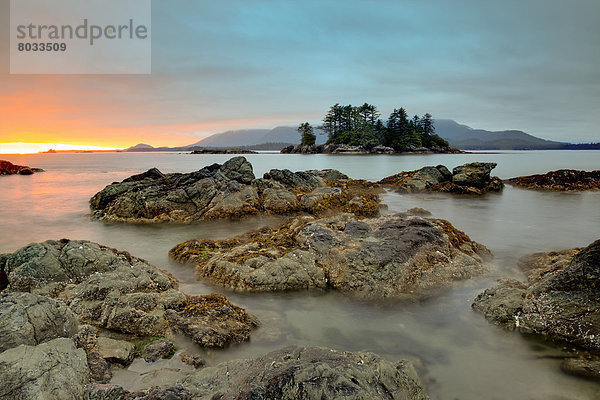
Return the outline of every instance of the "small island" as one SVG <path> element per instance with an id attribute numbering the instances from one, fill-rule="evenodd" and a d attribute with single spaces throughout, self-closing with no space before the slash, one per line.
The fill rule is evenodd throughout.
<path id="1" fill-rule="evenodd" d="M 461 151 L 450 147 L 447 141 L 435 134 L 434 121 L 431 114 L 427 113 L 420 117 L 416 115 L 410 120 L 405 108 L 394 109 L 385 123 L 380 119 L 381 115 L 376 106 L 366 103 L 360 106 L 342 105 L 336 103 L 329 110 L 323 119 L 323 124 L 316 129 L 329 136 L 326 143 L 322 145 L 316 145 L 316 138 L 315 129 L 307 122 L 301 123 L 297 129 L 301 136 L 301 144 L 296 146 L 291 145 L 281 150 L 281 153 L 289 154 L 294 153 L 308 154 L 327 153 L 378 154 L 413 153 L 461 153 Z"/>
<path id="2" fill-rule="evenodd" d="M 37 172 L 43 172 L 44 170 L 40 168 L 35 168 L 27 166 L 15 165 L 8 161 L 4 160 L 0 160 L 0 175 L 11 175 L 15 174 L 24 175 L 31 175 Z"/>

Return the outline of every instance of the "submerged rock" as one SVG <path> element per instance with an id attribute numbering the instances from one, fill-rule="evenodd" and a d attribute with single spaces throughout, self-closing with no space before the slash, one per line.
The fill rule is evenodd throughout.
<path id="1" fill-rule="evenodd" d="M 600 190 L 600 170 L 596 170 L 588 172 L 587 171 L 563 169 L 549 172 L 545 174 L 541 174 L 517 177 L 509 179 L 506 182 L 512 185 L 525 188 L 542 190 L 565 191 Z"/>
<path id="2" fill-rule="evenodd" d="M 64 338 L 58 338 L 36 346 L 23 345 L 7 350 L 0 354 L 0 399 L 18 399 L 29 400 L 46 399 L 77 400 L 82 398 L 85 386 L 89 381 L 89 371 L 84 350 L 76 348 L 72 339 Z"/>
<path id="3" fill-rule="evenodd" d="M 191 297 L 177 290 L 177 282 L 172 276 L 141 259 L 132 256 L 128 253 L 116 250 L 91 242 L 64 239 L 60 241 L 49 241 L 31 244 L 12 253 L 0 256 L 0 270 L 8 277 L 8 291 L 25 291 L 57 299 L 65 303 L 77 316 L 80 322 L 113 331 L 141 336 L 161 336 L 172 334 L 172 330 L 181 331 L 203 346 L 224 347 L 227 343 L 248 340 L 251 331 L 258 323 L 255 317 L 230 303 L 223 297 L 219 297 L 221 303 L 214 301 L 216 295 L 197 296 Z M 190 308 L 199 303 L 206 303 L 200 315 L 190 315 Z M 236 311 L 228 314 L 225 309 L 231 309 Z"/>
<path id="4" fill-rule="evenodd" d="M 476 194 L 480 195 L 492 191 L 500 191 L 503 187 L 502 181 L 496 177 L 490 177 L 491 170 L 496 167 L 497 163 L 482 163 L 476 162 L 455 167 L 451 173 L 446 167 L 442 165 L 425 167 L 418 170 L 402 172 L 398 174 L 382 179 L 378 183 L 404 193 L 427 192 L 439 192 L 461 194 Z"/>
<path id="5" fill-rule="evenodd" d="M 482 293 L 475 299 L 473 306 L 475 310 L 483 313 L 487 319 L 509 328 L 516 329 L 523 333 L 539 335 L 552 340 L 570 344 L 600 354 L 600 239 L 583 249 L 572 249 L 559 252 L 539 253 L 521 259 L 520 263 L 527 276 L 527 282 L 523 283 L 513 280 L 501 281 L 499 285 Z"/>
<path id="6" fill-rule="evenodd" d="M 31 167 L 12 164 L 11 162 L 4 160 L 0 160 L 0 175 L 9 175 L 14 174 L 27 175 L 31 175 L 37 172 L 43 172 L 44 170 L 40 168 L 33 168 Z"/>
<path id="7" fill-rule="evenodd" d="M 189 222 L 225 218 L 237 218 L 260 214 L 294 214 L 302 212 L 317 214 L 333 210 L 375 215 L 379 213 L 378 185 L 361 181 L 345 180 L 332 183 L 317 172 L 292 172 L 288 170 L 272 170 L 263 177 L 255 180 L 252 165 L 242 156 L 230 159 L 222 165 L 214 164 L 192 173 L 163 174 L 154 168 L 146 172 L 109 185 L 90 199 L 90 206 L 95 217 L 107 221 L 134 222 Z"/>
<path id="8" fill-rule="evenodd" d="M 176 260 L 195 264 L 198 275 L 220 285 L 236 290 L 267 291 L 318 288 L 330 288 L 371 297 L 419 298 L 431 295 L 433 290 L 446 286 L 455 281 L 467 279 L 483 272 L 483 261 L 491 256 L 488 249 L 470 239 L 466 234 L 457 230 L 447 221 L 401 213 L 374 218 L 359 219 L 350 213 L 325 218 L 303 217 L 291 218 L 276 228 L 264 228 L 232 238 L 218 241 L 206 240 L 193 240 L 182 243 L 171 250 L 170 255 Z"/>

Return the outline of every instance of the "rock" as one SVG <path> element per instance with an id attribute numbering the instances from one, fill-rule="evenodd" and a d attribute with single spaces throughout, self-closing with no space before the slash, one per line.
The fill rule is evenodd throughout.
<path id="1" fill-rule="evenodd" d="M 59 338 L 34 346 L 21 345 L 0 353 L 0 399 L 29 399 L 33 400 L 46 399 L 76 400 L 82 398 L 85 386 L 88 382 L 89 372 L 84 351 L 76 348 L 72 339 L 64 338 Z"/>
<path id="2" fill-rule="evenodd" d="M 43 172 L 44 170 L 40 168 L 33 168 L 26 166 L 15 165 L 8 161 L 4 160 L 0 160 L 0 175 L 10 175 L 15 174 L 26 175 L 30 175 L 36 172 Z"/>
<path id="3" fill-rule="evenodd" d="M 200 355 L 196 354 L 191 354 L 184 352 L 180 352 L 179 356 L 181 360 L 184 364 L 190 365 L 197 369 L 198 368 L 204 367 L 206 363 L 205 361 Z"/>
<path id="4" fill-rule="evenodd" d="M 93 215 L 97 218 L 108 221 L 131 222 L 170 222 L 187 223 L 202 220 L 226 218 L 237 218 L 264 213 L 269 214 L 295 214 L 301 211 L 312 213 L 322 213 L 326 211 L 337 211 L 344 207 L 351 208 L 350 201 L 360 204 L 375 201 L 378 206 L 378 185 L 374 184 L 367 186 L 363 184 L 360 192 L 356 190 L 359 186 L 350 180 L 343 182 L 348 187 L 353 186 L 349 193 L 345 193 L 329 191 L 327 196 L 321 195 L 320 200 L 329 196 L 335 199 L 328 206 L 338 208 L 327 209 L 323 207 L 300 207 L 301 197 L 310 194 L 317 189 L 331 186 L 335 183 L 340 184 L 339 179 L 342 174 L 337 171 L 327 170 L 322 173 L 318 171 L 300 172 L 273 169 L 262 178 L 255 179 L 251 164 L 242 156 L 230 159 L 222 165 L 214 164 L 195 172 L 184 174 L 163 174 L 154 168 L 146 172 L 109 185 L 92 197 L 90 204 Z M 336 182 L 330 183 L 327 178 L 337 178 Z"/>
<path id="5" fill-rule="evenodd" d="M 381 145 L 380 145 L 373 147 L 370 151 L 371 153 L 382 154 L 394 154 L 395 152 L 395 150 L 393 148 Z"/>
<path id="6" fill-rule="evenodd" d="M 174 355 L 175 351 L 175 347 L 174 343 L 169 340 L 163 339 L 152 341 L 152 342 L 145 347 L 143 352 L 144 354 L 143 359 L 148 362 L 153 362 L 159 359 L 166 359 L 170 358 Z"/>
<path id="7" fill-rule="evenodd" d="M 600 361 L 596 360 L 576 359 L 570 358 L 563 361 L 560 366 L 562 371 L 570 375 L 576 376 L 587 379 L 593 380 L 600 381 Z"/>
<path id="8" fill-rule="evenodd" d="M 291 218 L 278 227 L 262 229 L 221 241 L 195 240 L 182 243 L 171 250 L 170 255 L 177 261 L 195 263 L 197 273 L 212 282 L 234 290 L 251 291 L 271 291 L 318 288 L 330 288 L 372 297 L 420 298 L 432 295 L 436 289 L 448 286 L 451 282 L 470 278 L 483 272 L 483 262 L 492 255 L 485 247 L 473 241 L 446 221 L 401 213 L 374 218 L 359 219 L 350 213 L 325 218 L 303 217 Z"/>
<path id="9" fill-rule="evenodd" d="M 125 390 L 120 386 L 112 384 L 91 384 L 86 386 L 84 399 L 87 400 L 191 400 L 195 398 L 180 384 L 165 388 L 151 388 L 141 392 L 132 393 Z"/>
<path id="10" fill-rule="evenodd" d="M 109 362 L 102 357 L 98 352 L 97 343 L 97 330 L 93 327 L 89 325 L 83 325 L 78 332 L 73 338 L 77 348 L 81 348 L 85 351 L 87 358 L 88 366 L 90 370 L 90 382 L 107 382 L 112 378 L 112 374 Z"/>
<path id="11" fill-rule="evenodd" d="M 210 345 L 215 341 L 220 348 L 229 340 L 236 342 L 249 339 L 251 329 L 258 324 L 256 318 L 223 299 L 222 303 L 237 311 L 229 314 L 218 310 L 213 314 L 203 315 L 200 322 L 186 307 L 193 307 L 204 296 L 190 297 L 177 290 L 177 282 L 171 275 L 146 262 L 127 253 L 89 242 L 64 239 L 60 241 L 48 241 L 41 243 L 33 243 L 10 254 L 1 255 L 0 266 L 7 277 L 9 291 L 27 291 L 61 300 L 73 311 L 80 321 L 104 329 L 140 336 L 168 336 L 174 328 L 196 339 L 218 335 L 219 339 L 198 341 Z M 177 321 L 177 325 L 170 325 L 170 321 Z M 245 324 L 239 319 L 245 315 Z"/>
<path id="12" fill-rule="evenodd" d="M 565 191 L 600 190 L 600 170 L 596 170 L 588 172 L 587 171 L 563 169 L 549 172 L 545 174 L 541 174 L 517 177 L 509 179 L 506 182 L 514 186 L 530 189 L 542 190 Z"/>
<path id="13" fill-rule="evenodd" d="M 502 181 L 496 177 L 490 177 L 490 171 L 497 165 L 494 163 L 471 163 L 454 168 L 452 173 L 443 165 L 425 167 L 418 170 L 402 172 L 398 174 L 382 179 L 378 183 L 404 193 L 437 192 L 460 194 L 475 194 L 480 195 L 492 191 L 500 191 L 503 187 Z"/>
<path id="14" fill-rule="evenodd" d="M 483 313 L 487 319 L 518 330 L 522 333 L 539 335 L 552 340 L 569 344 L 596 353 L 600 352 L 600 336 L 597 331 L 600 325 L 600 239 L 581 250 L 576 249 L 547 253 L 539 253 L 523 258 L 520 263 L 528 278 L 527 282 L 504 281 L 494 288 L 486 290 L 475 299 L 473 306 L 475 310 Z"/>
<path id="15" fill-rule="evenodd" d="M 220 148 L 216 149 L 207 149 L 195 150 L 190 153 L 195 155 L 200 154 L 259 154 L 257 151 L 240 149 L 240 148 Z"/>
<path id="16" fill-rule="evenodd" d="M 452 171 L 452 182 L 457 185 L 475 187 L 481 189 L 488 185 L 490 180 L 490 172 L 498 165 L 495 163 L 483 163 L 475 162 L 455 167 Z"/>
<path id="17" fill-rule="evenodd" d="M 125 365 L 129 365 L 133 360 L 135 353 L 135 346 L 131 343 L 126 341 L 113 339 L 105 337 L 97 337 L 97 352 L 101 357 L 109 362 Z"/>
<path id="18" fill-rule="evenodd" d="M 190 296 L 179 312 L 168 310 L 166 314 L 171 328 L 175 333 L 182 333 L 191 337 L 193 341 L 203 347 L 222 348 L 231 343 L 240 343 L 249 339 L 251 330 L 259 326 L 258 319 L 241 308 L 232 304 L 223 296 L 214 293 L 209 295 L 199 296 Z"/>
<path id="19" fill-rule="evenodd" d="M 371 353 L 360 353 L 340 352 L 325 348 L 309 347 L 304 348 L 288 347 L 251 360 L 236 360 L 203 369 L 184 379 L 182 385 L 196 398 L 245 399 L 315 399 L 406 399 L 415 400 L 428 398 L 412 365 L 406 361 L 392 362 L 386 361 Z"/>
<path id="20" fill-rule="evenodd" d="M 77 318 L 67 306 L 60 302 L 41 296 L 28 293 L 0 293 L 0 352 L 24 344 L 34 346 L 56 338 L 65 337 L 72 337 L 77 332 L 78 322 Z"/>

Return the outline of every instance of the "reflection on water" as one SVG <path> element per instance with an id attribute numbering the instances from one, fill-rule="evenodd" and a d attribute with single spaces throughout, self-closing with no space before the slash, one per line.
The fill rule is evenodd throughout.
<path id="1" fill-rule="evenodd" d="M 210 365 L 234 358 L 255 356 L 288 344 L 329 346 L 337 349 L 373 351 L 391 360 L 408 357 L 419 366 L 433 399 L 600 399 L 600 385 L 567 376 L 560 372 L 558 359 L 553 358 L 561 349 L 492 326 L 470 309 L 471 299 L 501 276 L 521 276 L 515 265 L 516 258 L 531 252 L 586 245 L 600 237 L 600 193 L 558 193 L 527 191 L 508 187 L 501 193 L 477 197 L 455 197 L 443 195 L 403 195 L 388 193 L 383 197 L 391 213 L 418 206 L 428 209 L 437 217 L 445 218 L 493 251 L 496 259 L 485 277 L 460 284 L 440 297 L 415 304 L 358 301 L 336 293 L 319 291 L 267 294 L 231 293 L 195 280 L 192 268 L 172 263 L 166 253 L 175 244 L 194 237 L 223 238 L 266 224 L 275 224 L 280 218 L 259 218 L 236 222 L 218 221 L 185 226 L 104 224 L 90 219 L 87 201 L 107 184 L 155 166 L 165 172 L 187 172 L 214 162 L 223 162 L 228 156 L 195 156 L 184 154 L 97 154 L 59 154 L 0 157 L 15 163 L 44 168 L 47 172 L 30 176 L 0 177 L 0 252 L 10 252 L 30 242 L 64 237 L 90 240 L 128 251 L 173 273 L 181 282 L 180 289 L 189 294 L 202 294 L 217 290 L 258 316 L 264 324 L 253 334 L 251 342 L 216 351 L 201 351 Z M 451 167 L 473 161 L 493 161 L 499 164 L 495 172 L 503 178 L 563 168 L 599 169 L 597 152 L 505 152 L 498 154 L 390 156 L 356 156 L 248 155 L 258 176 L 272 168 L 306 169 L 335 168 L 353 177 L 377 180 L 400 171 L 441 164 Z M 188 339 L 178 338 L 178 346 L 200 352 Z"/>

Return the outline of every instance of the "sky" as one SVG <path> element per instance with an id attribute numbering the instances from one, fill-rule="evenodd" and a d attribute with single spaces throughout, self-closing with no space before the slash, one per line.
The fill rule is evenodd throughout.
<path id="1" fill-rule="evenodd" d="M 396 107 L 404 106 L 411 115 L 429 112 L 436 118 L 449 118 L 476 128 L 492 130 L 518 129 L 546 139 L 575 142 L 600 141 L 600 0 L 505 0 L 496 2 L 476 0 L 262 0 L 256 1 L 156 0 L 152 1 L 152 74 L 144 75 L 9 75 L 9 0 L 0 0 L 0 142 L 56 143 L 121 148 L 144 142 L 156 146 L 184 146 L 216 132 L 245 128 L 267 128 L 309 121 L 317 124 L 332 104 L 376 104 L 384 117 Z"/>

